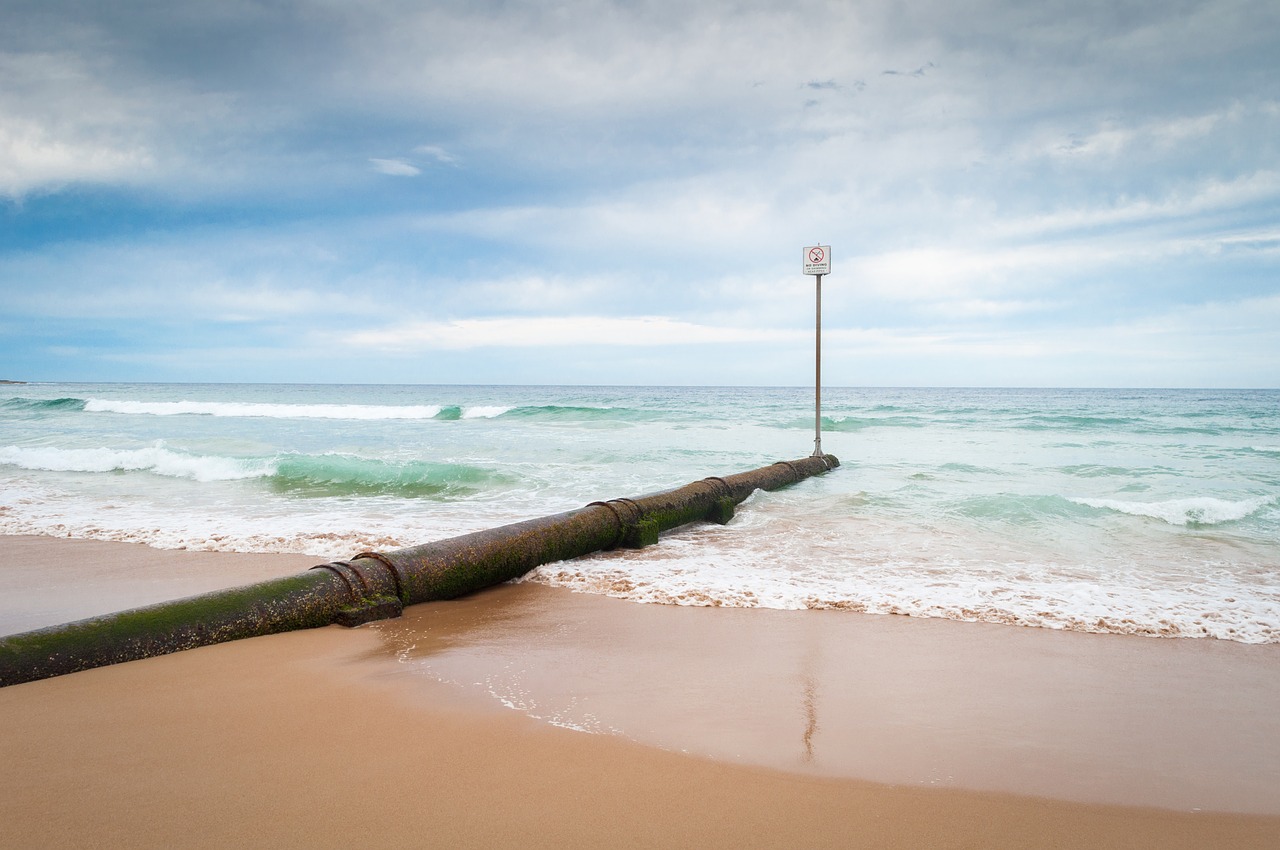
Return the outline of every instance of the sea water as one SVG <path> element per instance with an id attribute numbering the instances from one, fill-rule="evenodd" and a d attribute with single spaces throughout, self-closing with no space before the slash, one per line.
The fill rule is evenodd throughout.
<path id="1" fill-rule="evenodd" d="M 525 579 L 643 602 L 798 609 L 819 608 L 1171 637 L 1212 637 L 1252 643 L 1280 643 L 1280 391 L 823 388 L 823 449 L 841 458 L 839 470 L 783 490 L 752 495 L 727 526 L 698 524 L 666 535 L 657 547 L 612 551 L 542 567 Z M 252 552 L 303 552 L 327 560 L 410 545 L 583 506 L 590 501 L 645 494 L 812 453 L 813 390 L 782 388 L 70 384 L 0 386 L 0 532 L 142 542 L 155 547 Z"/>

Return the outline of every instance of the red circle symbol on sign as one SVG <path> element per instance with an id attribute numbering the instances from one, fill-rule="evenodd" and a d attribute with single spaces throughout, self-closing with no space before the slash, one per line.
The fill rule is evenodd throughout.
<path id="1" fill-rule="evenodd" d="M 809 261 L 816 264 L 821 263 L 824 259 L 824 252 L 821 247 L 815 247 L 809 251 Z"/>

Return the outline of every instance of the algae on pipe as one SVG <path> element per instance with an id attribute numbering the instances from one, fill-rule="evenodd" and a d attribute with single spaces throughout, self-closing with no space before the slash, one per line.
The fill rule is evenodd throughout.
<path id="1" fill-rule="evenodd" d="M 774 490 L 835 468 L 840 462 L 831 454 L 786 461 L 722 478 L 713 477 L 647 496 L 592 503 L 580 509 L 385 553 L 361 553 L 350 560 L 320 565 L 301 574 L 0 638 L 0 687 L 242 638 L 334 624 L 350 626 L 399 615 L 405 605 L 452 598 L 519 577 L 540 565 L 621 546 L 638 548 L 658 542 L 659 533 L 696 521 L 729 522 L 737 505 L 757 489 Z"/>

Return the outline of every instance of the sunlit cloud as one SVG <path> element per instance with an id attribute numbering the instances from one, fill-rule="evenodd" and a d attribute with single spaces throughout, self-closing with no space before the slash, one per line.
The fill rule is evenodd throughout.
<path id="1" fill-rule="evenodd" d="M 32 191 L 80 182 L 113 182 L 128 181 L 153 167 L 155 162 L 150 152 L 142 148 L 121 148 L 81 141 L 58 139 L 34 123 L 0 116 L 0 195 L 19 197 Z"/>

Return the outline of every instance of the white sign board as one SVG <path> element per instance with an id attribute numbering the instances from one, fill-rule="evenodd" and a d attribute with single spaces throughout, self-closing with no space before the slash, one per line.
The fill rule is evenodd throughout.
<path id="1" fill-rule="evenodd" d="M 830 246 L 819 246 L 804 247 L 803 252 L 803 273 L 807 275 L 827 275 L 831 273 L 831 253 Z"/>

